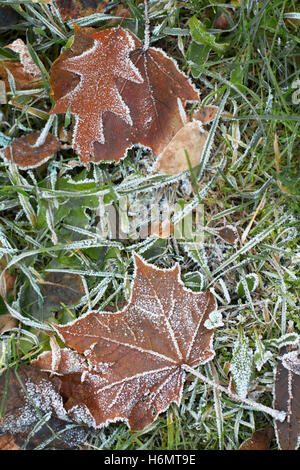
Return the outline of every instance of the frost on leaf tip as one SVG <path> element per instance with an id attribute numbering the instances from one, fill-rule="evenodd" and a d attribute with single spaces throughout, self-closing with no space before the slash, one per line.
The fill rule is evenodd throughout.
<path id="1" fill-rule="evenodd" d="M 184 74 L 180 72 L 175 62 L 162 51 L 154 48 L 144 51 L 141 42 L 131 32 L 118 28 L 100 31 L 89 28 L 81 28 L 76 26 L 74 41 L 70 49 L 64 51 L 52 66 L 50 81 L 53 98 L 56 104 L 51 113 L 65 113 L 69 107 L 76 118 L 73 139 L 73 147 L 84 162 L 107 160 L 118 161 L 126 155 L 127 149 L 138 144 L 151 148 L 156 155 L 160 154 L 183 125 L 178 106 L 178 97 L 182 100 L 183 105 L 191 101 L 199 102 L 199 94 Z"/>
<path id="2" fill-rule="evenodd" d="M 91 312 L 64 326 L 55 326 L 58 333 L 70 349 L 62 350 L 61 360 L 57 370 L 62 384 L 61 392 L 67 409 L 71 415 L 77 407 L 85 407 L 94 420 L 94 425 L 98 427 L 108 423 L 120 420 L 126 421 L 132 430 L 143 429 L 154 421 L 159 414 L 167 409 L 171 402 L 180 403 L 183 387 L 184 377 L 183 364 L 195 367 L 212 359 L 214 355 L 212 345 L 213 331 L 203 326 L 211 311 L 215 309 L 215 300 L 210 292 L 195 293 L 184 287 L 180 279 L 179 265 L 169 270 L 159 269 L 144 262 L 139 256 L 135 255 L 135 275 L 132 287 L 132 294 L 128 305 L 117 313 L 101 312 Z M 37 364 L 44 369 L 51 370 L 51 352 L 39 356 Z"/>

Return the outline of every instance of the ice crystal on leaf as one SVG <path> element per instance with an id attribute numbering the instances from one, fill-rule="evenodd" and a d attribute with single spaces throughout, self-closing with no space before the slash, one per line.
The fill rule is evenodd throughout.
<path id="1" fill-rule="evenodd" d="M 232 374 L 237 392 L 240 397 L 244 399 L 247 395 L 252 371 L 253 357 L 253 352 L 249 345 L 249 339 L 242 334 L 240 334 L 239 337 L 234 346 L 230 370 Z"/>

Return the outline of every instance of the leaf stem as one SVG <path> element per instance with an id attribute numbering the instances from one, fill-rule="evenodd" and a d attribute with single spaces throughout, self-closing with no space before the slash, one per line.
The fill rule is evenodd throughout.
<path id="1" fill-rule="evenodd" d="M 144 40 L 144 44 L 143 49 L 145 53 L 148 49 L 150 44 L 150 23 L 148 11 L 148 0 L 144 0 L 144 7 L 145 23 Z"/>
<path id="2" fill-rule="evenodd" d="M 250 406 L 258 410 L 266 413 L 272 416 L 273 418 L 282 422 L 286 419 L 286 414 L 284 411 L 280 411 L 266 406 L 249 399 L 240 397 L 226 388 L 216 383 L 186 364 L 182 364 L 182 369 L 192 374 L 204 382 L 212 386 L 218 390 L 225 393 L 233 400 Z"/>

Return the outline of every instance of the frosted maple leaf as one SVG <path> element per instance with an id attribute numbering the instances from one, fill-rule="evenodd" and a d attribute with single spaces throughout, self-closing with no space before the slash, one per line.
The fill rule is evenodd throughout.
<path id="1" fill-rule="evenodd" d="M 93 152 L 93 145 L 96 140 L 101 143 L 105 142 L 103 130 L 103 113 L 109 111 L 114 113 L 128 124 L 132 125 L 130 110 L 123 100 L 116 85 L 116 78 L 122 78 L 137 83 L 142 83 L 143 79 L 138 70 L 129 58 L 129 54 L 135 47 L 134 41 L 127 31 L 119 29 L 113 29 L 93 35 L 93 45 L 80 55 L 64 59 L 61 69 L 80 75 L 79 83 L 65 95 L 61 97 L 59 101 L 52 110 L 50 114 L 66 112 L 70 106 L 72 113 L 76 114 L 76 122 L 73 137 L 73 147 L 81 156 L 86 163 Z"/>
<path id="2" fill-rule="evenodd" d="M 180 405 L 185 374 L 184 365 L 195 367 L 212 359 L 215 353 L 212 347 L 213 329 L 208 329 L 203 325 L 216 306 L 213 295 L 208 291 L 199 293 L 195 293 L 184 287 L 180 277 L 179 265 L 167 270 L 152 267 L 135 254 L 136 269 L 131 298 L 127 306 L 118 313 L 100 312 L 91 312 L 64 326 L 54 326 L 63 340 L 71 349 L 60 350 L 60 357 L 54 357 L 52 352 L 43 353 L 37 360 L 39 367 L 52 371 L 54 366 L 61 382 L 60 392 L 64 398 L 66 410 L 73 414 L 96 427 L 118 420 L 125 420 L 133 430 L 142 429 L 154 421 L 158 414 L 167 409 L 172 401 Z"/>
<path id="3" fill-rule="evenodd" d="M 182 127 L 184 109 L 188 102 L 199 103 L 199 93 L 187 77 L 178 68 L 177 64 L 161 50 L 151 47 L 145 50 L 140 40 L 130 32 L 120 28 L 98 31 L 91 28 L 76 27 L 74 41 L 70 49 L 63 51 L 51 68 L 50 79 L 52 96 L 56 104 L 51 113 L 63 113 L 69 109 L 77 116 L 73 136 L 73 147 L 84 162 L 106 160 L 118 161 L 125 156 L 128 149 L 135 145 L 140 145 L 150 148 L 158 156 Z"/>

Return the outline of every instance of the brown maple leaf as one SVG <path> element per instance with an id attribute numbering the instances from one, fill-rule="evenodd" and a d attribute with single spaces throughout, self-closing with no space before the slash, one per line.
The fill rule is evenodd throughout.
<path id="1" fill-rule="evenodd" d="M 100 31 L 89 28 L 81 28 L 76 26 L 74 40 L 70 49 L 64 51 L 52 66 L 50 80 L 53 98 L 56 104 L 50 113 L 62 113 L 67 111 L 69 107 L 76 116 L 76 123 L 73 136 L 73 147 L 79 154 L 84 162 L 106 160 L 119 160 L 125 156 L 127 149 L 137 144 L 151 148 L 156 155 L 160 154 L 183 125 L 183 109 L 188 102 L 199 102 L 198 92 L 185 75 L 180 72 L 175 62 L 159 49 L 151 48 L 144 50 L 140 41 L 131 32 L 118 28 Z"/>
<path id="2" fill-rule="evenodd" d="M 60 353 L 60 361 L 56 361 L 51 352 L 44 353 L 35 361 L 41 368 L 51 371 L 53 363 L 62 383 L 60 392 L 64 399 L 69 416 L 81 416 L 85 422 L 96 427 L 119 420 L 125 420 L 132 430 L 142 429 L 154 421 L 158 414 L 166 410 L 172 401 L 180 405 L 185 374 L 184 365 L 195 367 L 212 359 L 214 352 L 212 345 L 213 331 L 203 326 L 211 311 L 215 310 L 215 301 L 211 292 L 195 293 L 184 287 L 180 279 L 180 271 L 178 265 L 168 270 L 156 268 L 146 263 L 135 254 L 135 263 L 136 269 L 131 298 L 127 306 L 117 313 L 101 312 L 91 312 L 64 326 L 53 325 L 65 343 L 73 349 L 63 349 Z"/>

